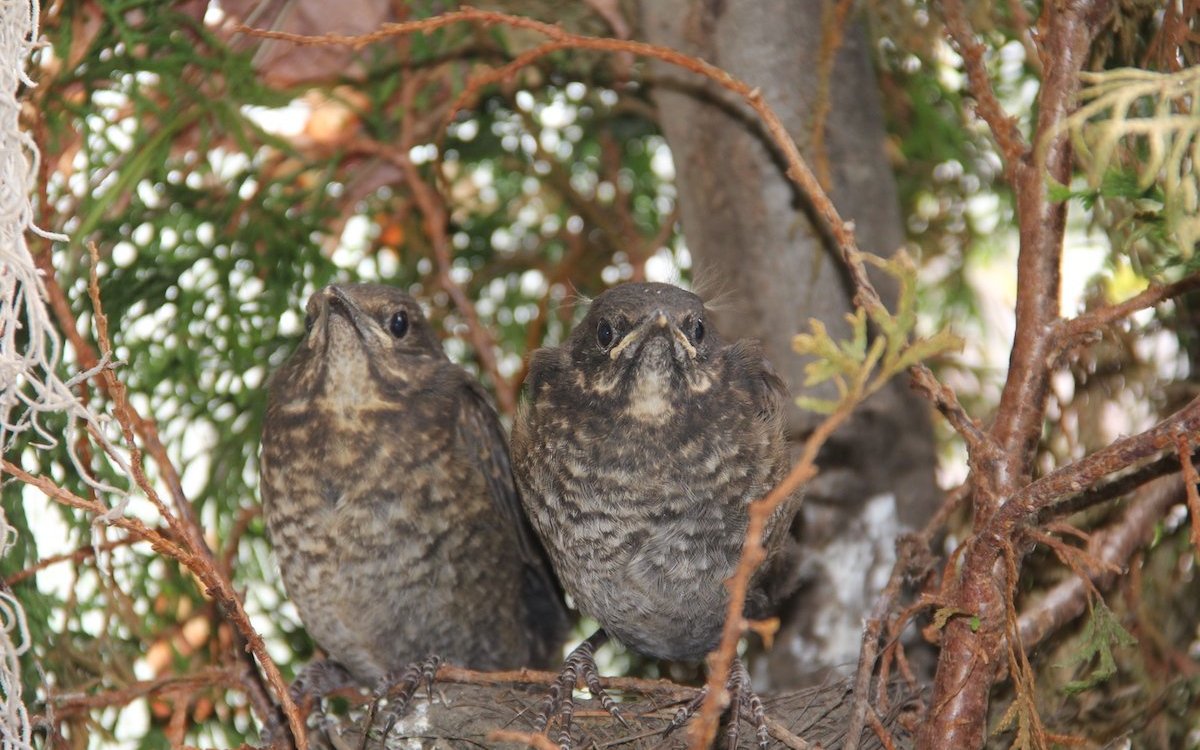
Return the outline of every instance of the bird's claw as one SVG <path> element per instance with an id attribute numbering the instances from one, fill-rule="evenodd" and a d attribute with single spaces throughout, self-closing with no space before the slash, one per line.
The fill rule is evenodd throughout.
<path id="1" fill-rule="evenodd" d="M 429 655 L 424 661 L 411 663 L 404 670 L 389 672 L 377 682 L 374 692 L 375 697 L 369 708 L 365 724 L 368 734 L 373 726 L 381 703 L 384 699 L 395 700 L 394 710 L 389 711 L 388 720 L 383 730 L 381 745 L 386 744 L 386 739 L 397 719 L 403 716 L 410 702 L 422 684 L 428 687 L 429 702 L 433 701 L 433 685 L 442 658 L 437 655 Z"/>
<path id="2" fill-rule="evenodd" d="M 395 701 L 395 712 L 399 714 L 403 713 L 421 685 L 425 685 L 428 691 L 429 701 L 433 701 L 433 688 L 437 672 L 443 659 L 437 655 L 429 655 L 424 661 L 414 662 L 401 671 L 393 671 L 381 678 L 376 687 L 375 694 L 378 700 L 386 698 Z"/>
<path id="3" fill-rule="evenodd" d="M 553 717 L 557 717 L 559 725 L 558 744 L 561 750 L 571 750 L 572 745 L 571 730 L 575 705 L 573 692 L 581 676 L 590 692 L 613 717 L 625 727 L 630 727 L 627 721 L 621 714 L 614 699 L 603 689 L 594 657 L 595 649 L 606 641 L 607 637 L 601 630 L 586 640 L 569 655 L 559 676 L 551 686 L 540 713 L 534 719 L 535 732 L 541 733 L 546 731 Z"/>
<path id="4" fill-rule="evenodd" d="M 734 750 L 738 747 L 740 726 L 739 719 L 743 719 L 755 726 L 756 739 L 760 750 L 767 750 L 769 746 L 769 732 L 766 721 L 765 711 L 761 700 L 753 691 L 748 673 L 740 659 L 736 659 L 733 663 L 727 683 L 731 704 L 731 714 L 728 720 L 726 732 L 728 750 Z M 680 708 L 664 732 L 664 736 L 682 727 L 699 709 L 707 695 L 708 691 L 707 685 L 696 697 Z"/>

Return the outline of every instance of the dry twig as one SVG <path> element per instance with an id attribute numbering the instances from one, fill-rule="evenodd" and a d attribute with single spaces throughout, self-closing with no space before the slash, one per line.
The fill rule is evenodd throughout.
<path id="1" fill-rule="evenodd" d="M 1105 529 L 1093 533 L 1087 548 L 1089 554 L 1107 565 L 1091 573 L 1086 580 L 1077 575 L 1063 581 L 1045 593 L 1019 616 L 1017 628 L 1021 642 L 1026 649 L 1033 649 L 1055 632 L 1082 614 L 1092 590 L 1109 588 L 1117 576 L 1113 568 L 1126 565 L 1136 550 L 1153 540 L 1155 527 L 1168 509 L 1180 499 L 1182 490 L 1176 477 L 1168 477 L 1154 482 L 1139 490 L 1128 509 L 1117 522 Z"/>
<path id="2" fill-rule="evenodd" d="M 969 90 L 978 103 L 976 111 L 988 125 L 996 141 L 1009 174 L 1018 161 L 1026 155 L 1028 148 L 1018 128 L 1016 119 L 1005 112 L 993 89 L 984 58 L 986 49 L 976 38 L 975 32 L 971 27 L 961 0 L 942 0 L 943 13 L 947 31 L 962 55 L 970 86 Z"/>

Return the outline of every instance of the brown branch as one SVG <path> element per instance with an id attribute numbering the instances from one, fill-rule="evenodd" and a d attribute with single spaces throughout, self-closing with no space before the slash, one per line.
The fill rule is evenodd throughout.
<path id="1" fill-rule="evenodd" d="M 135 484 L 144 489 L 152 487 L 145 473 L 141 450 L 136 440 L 132 410 L 124 384 L 118 380 L 113 367 L 106 367 L 101 370 L 100 376 L 113 403 L 113 410 L 121 429 L 130 453 L 129 467 Z M 99 291 L 98 270 L 99 258 L 96 243 L 90 243 L 91 265 L 88 289 L 93 308 L 93 312 L 102 359 L 112 362 L 113 354 L 108 329 L 108 321 L 103 309 Z M 155 491 L 147 492 L 148 498 L 167 524 L 172 534 L 182 539 L 189 536 L 178 516 L 170 511 Z"/>
<path id="2" fill-rule="evenodd" d="M 777 740 L 784 746 L 793 750 L 814 750 L 814 744 L 808 742 L 791 732 L 789 728 L 782 723 L 766 714 L 765 720 L 770 736 Z M 815 750 L 819 750 L 820 746 L 816 745 Z"/>
<path id="3" fill-rule="evenodd" d="M 437 681 L 475 685 L 509 685 L 513 684 L 552 685 L 562 676 L 557 673 L 526 669 L 491 672 L 478 671 L 443 663 L 439 668 L 436 677 Z M 600 677 L 600 684 L 607 690 L 619 690 L 686 700 L 694 697 L 700 691 L 696 688 L 688 687 L 663 679 L 654 680 L 628 677 Z"/>
<path id="4" fill-rule="evenodd" d="M 695 719 L 689 729 L 690 747 L 699 750 L 710 747 L 716 732 L 726 693 L 725 687 L 736 653 L 737 644 L 745 628 L 744 607 L 751 577 L 765 558 L 765 550 L 762 544 L 763 533 L 769 516 L 802 485 L 816 475 L 816 460 L 819 450 L 840 425 L 848 419 L 856 402 L 847 399 L 840 407 L 818 425 L 805 441 L 801 454 L 785 478 L 764 497 L 749 503 L 748 522 L 742 553 L 735 571 L 725 583 L 730 592 L 725 621 L 719 645 L 708 657 L 707 693 Z"/>
<path id="5" fill-rule="evenodd" d="M 119 400 L 111 388 L 116 379 L 109 380 L 110 373 L 103 373 L 95 379 L 101 391 L 113 402 L 116 413 L 128 422 L 122 424 L 123 431 L 131 430 L 139 438 L 147 453 L 153 460 L 170 493 L 175 514 L 165 513 L 164 518 L 168 525 L 184 533 L 189 545 L 213 566 L 214 559 L 202 532 L 198 518 L 182 487 L 180 476 L 159 436 L 156 422 L 140 415 L 123 392 Z M 65 294 L 55 274 L 49 245 L 34 257 L 43 274 L 42 280 L 49 306 L 56 319 L 58 326 L 71 346 L 82 371 L 98 368 L 100 359 L 95 350 L 84 338 Z M 245 651 L 238 651 L 237 657 L 245 662 L 247 670 L 252 673 L 256 671 L 253 658 Z M 97 503 L 98 510 L 90 510 L 97 515 L 106 515 L 109 509 Z M 94 274 L 97 255 L 95 245 L 88 247 L 92 253 Z M 88 294 L 99 295 L 94 278 Z M 259 719 L 266 723 L 270 717 L 260 712 Z M 101 309 L 97 304 L 96 309 L 98 324 L 102 314 Z M 111 351 L 109 341 L 102 341 L 101 345 Z M 130 437 L 130 450 L 138 450 Z M 291 703 L 284 692 L 285 707 Z M 275 670 L 273 663 L 268 671 Z"/>
<path id="6" fill-rule="evenodd" d="M 559 49 L 570 48 L 629 53 L 660 60 L 704 76 L 742 98 L 763 119 L 769 133 L 780 149 L 788 164 L 788 174 L 811 199 L 819 216 L 843 253 L 856 251 L 851 226 L 843 222 L 804 160 L 780 119 L 763 98 L 759 90 L 736 78 L 724 70 L 701 59 L 669 48 L 636 41 L 589 37 L 570 33 L 557 26 L 527 18 L 465 7 L 439 16 L 408 22 L 386 24 L 379 31 L 357 36 L 330 34 L 311 36 L 239 26 L 238 30 L 251 36 L 287 41 L 302 45 L 343 45 L 358 49 L 381 40 L 418 32 L 426 32 L 461 22 L 479 23 L 484 25 L 501 24 L 542 33 L 553 40 L 520 56 L 519 61 L 526 65 L 543 56 Z M 860 304 L 879 300 L 860 262 L 850 269 L 859 294 Z M 474 80 L 474 88 L 516 72 L 518 59 L 500 69 L 486 72 Z"/>
<path id="7" fill-rule="evenodd" d="M 249 649 L 258 660 L 288 719 L 298 750 L 306 750 L 307 737 L 295 706 L 279 671 L 267 652 L 263 641 L 249 621 L 240 601 L 228 581 L 218 574 L 209 558 L 190 549 L 187 540 L 177 542 L 130 516 L 119 515 L 110 519 L 108 524 L 124 530 L 141 541 L 149 542 L 155 552 L 174 559 L 192 572 L 204 584 L 206 592 L 212 596 L 224 615 L 246 639 Z M 48 478 L 31 474 L 4 458 L 0 464 L 4 472 L 37 489 L 51 499 L 70 507 L 85 511 L 98 517 L 106 515 L 110 509 L 99 501 L 83 498 L 57 485 Z M 142 487 L 143 491 L 154 492 L 153 488 Z M 264 723 L 271 717 L 259 716 Z"/>
<path id="8" fill-rule="evenodd" d="M 1040 77 L 1044 70 L 1039 52 L 1031 28 L 1031 19 L 1021 0 L 1007 0 L 1008 8 L 1013 22 L 1015 34 L 1020 40 L 1026 55 L 1025 63 L 1030 66 L 1036 76 Z"/>
<path id="9" fill-rule="evenodd" d="M 868 715 L 868 722 L 885 750 L 896 750 L 894 739 L 879 717 L 876 711 L 870 709 Z"/>
<path id="10" fill-rule="evenodd" d="M 869 686 L 878 654 L 883 625 L 898 595 L 904 580 L 903 570 L 898 560 L 884 589 L 877 598 L 862 635 L 859 659 L 853 689 L 853 701 L 846 740 L 842 750 L 858 750 L 863 728 L 871 719 L 878 720 L 869 702 Z"/>
<path id="11" fill-rule="evenodd" d="M 1164 285 L 1153 284 L 1140 293 L 1122 302 L 1101 307 L 1081 314 L 1072 319 L 1059 322 L 1057 334 L 1059 338 L 1059 350 L 1064 350 L 1080 339 L 1102 328 L 1125 318 L 1140 310 L 1155 306 L 1165 301 L 1200 288 L 1200 271 L 1173 283 Z"/>
<path id="12" fill-rule="evenodd" d="M 7 459 L 1 459 L 0 464 L 4 472 L 39 490 L 49 498 L 64 505 L 99 516 L 106 514 L 110 509 L 99 501 L 83 498 L 59 486 L 47 477 L 31 474 Z M 111 525 L 126 531 L 139 541 L 149 542 L 154 550 L 178 560 L 189 556 L 188 552 L 165 534 L 148 527 L 140 520 L 129 516 L 118 516 L 109 521 Z"/>
<path id="13" fill-rule="evenodd" d="M 1024 524 L 1035 521 L 1040 513 L 1051 510 L 1064 498 L 1082 492 L 1110 474 L 1134 465 L 1172 447 L 1179 435 L 1200 431 L 1200 398 L 1143 433 L 1119 440 L 1069 465 L 1056 470 L 1016 491 L 966 544 L 966 551 L 952 604 L 974 618 L 954 617 L 946 626 L 929 718 L 923 729 L 918 745 L 930 747 L 978 747 L 982 745 L 988 694 L 1004 640 L 1005 592 L 995 570 L 1000 557 Z"/>
<path id="14" fill-rule="evenodd" d="M 855 240 L 853 223 L 844 221 L 801 155 L 797 146 L 779 117 L 764 99 L 760 91 L 722 69 L 701 59 L 669 48 L 636 41 L 589 37 L 570 33 L 560 27 L 528 18 L 466 7 L 442 15 L 415 21 L 386 24 L 378 31 L 356 36 L 335 34 L 305 35 L 239 26 L 237 31 L 256 37 L 287 41 L 301 45 L 343 45 L 358 49 L 370 44 L 396 36 L 429 31 L 461 22 L 472 22 L 486 25 L 501 24 L 539 32 L 551 38 L 555 44 L 544 44 L 520 56 L 523 65 L 558 49 L 569 48 L 628 53 L 659 60 L 703 76 L 742 98 L 761 119 L 788 166 L 787 174 L 809 200 L 823 228 L 840 252 L 856 291 L 855 302 L 860 307 L 877 308 L 883 305 L 865 269 Z M 487 71 L 474 80 L 488 82 L 496 79 L 498 71 Z M 517 69 L 516 60 L 500 69 L 509 76 Z M 453 117 L 454 107 L 446 116 Z"/>
<path id="15" fill-rule="evenodd" d="M 505 65 L 480 71 L 471 76 L 460 93 L 451 104 L 444 116 L 438 144 L 438 155 L 444 152 L 441 141 L 458 111 L 472 103 L 482 90 L 488 86 L 510 80 L 522 69 L 549 54 L 576 46 L 569 41 L 559 39 L 541 44 L 520 54 Z"/>
<path id="16" fill-rule="evenodd" d="M 1087 548 L 1089 554 L 1108 565 L 1125 567 L 1135 552 L 1153 539 L 1156 526 L 1169 508 L 1181 499 L 1182 489 L 1177 475 L 1158 480 L 1140 489 L 1121 518 L 1107 529 L 1094 532 Z M 1091 573 L 1086 581 L 1077 575 L 1061 582 L 1049 590 L 1021 614 L 1018 620 L 1018 631 L 1023 647 L 1029 651 L 1083 613 L 1093 587 L 1102 590 L 1109 588 L 1119 575 L 1106 567 Z"/>
<path id="17" fill-rule="evenodd" d="M 33 565 L 9 576 L 4 582 L 6 586 L 13 586 L 35 575 L 39 571 L 56 564 L 69 561 L 78 564 L 102 552 L 107 552 L 120 547 L 131 545 L 143 540 L 133 537 L 127 537 L 121 539 L 106 541 L 102 543 L 81 547 L 71 552 L 54 555 L 42 559 Z"/>
<path id="18" fill-rule="evenodd" d="M 967 459 L 971 472 L 975 502 L 986 507 L 996 507 L 996 489 L 993 482 L 994 469 L 1002 459 L 1000 448 L 995 439 L 981 428 L 962 406 L 953 390 L 940 382 L 926 366 L 919 364 L 910 368 L 912 386 L 934 405 L 964 442 L 967 448 Z"/>
<path id="19" fill-rule="evenodd" d="M 245 690 L 240 675 L 230 667 L 210 666 L 186 675 L 173 675 L 152 680 L 138 681 L 122 688 L 96 693 L 50 693 L 49 700 L 54 706 L 56 718 L 66 718 L 97 709 L 126 706 L 138 699 L 165 693 L 182 692 L 194 692 L 203 688 L 218 687 L 236 690 Z"/>
<path id="20" fill-rule="evenodd" d="M 1004 495 L 1031 480 L 1033 458 L 1042 429 L 1050 372 L 1048 361 L 1054 341 L 1053 331 L 1059 320 L 1060 272 L 1067 203 L 1052 201 L 1049 194 L 1051 182 L 1070 183 L 1073 150 L 1062 124 L 1075 106 L 1080 71 L 1093 38 L 1112 0 L 1093 0 L 1067 6 L 1047 6 L 1049 28 L 1043 40 L 1048 63 L 1038 100 L 1034 150 L 1015 163 L 1014 179 L 1020 235 L 1015 332 L 1008 373 L 992 432 L 1004 456 L 996 471 L 995 486 Z"/>
<path id="21" fill-rule="evenodd" d="M 947 493 L 940 507 L 919 533 L 900 538 L 897 543 L 900 552 L 891 572 L 887 583 L 877 598 L 870 616 L 864 626 L 853 690 L 854 702 L 850 715 L 844 750 L 857 750 L 872 707 L 869 702 L 869 686 L 879 653 L 884 624 L 892 611 L 902 586 L 921 557 L 928 556 L 931 541 L 951 516 L 970 495 L 970 486 L 965 484 Z M 920 603 L 900 615 L 896 622 L 888 624 L 889 639 L 898 639 L 900 631 L 915 612 L 931 605 Z M 883 698 L 887 680 L 887 664 L 881 668 L 879 696 Z"/>
<path id="22" fill-rule="evenodd" d="M 1158 458 L 1129 471 L 1120 473 L 1117 477 L 1102 482 L 1066 500 L 1055 508 L 1055 516 L 1066 517 L 1078 511 L 1085 510 L 1138 491 L 1145 485 L 1161 477 L 1181 472 L 1181 467 L 1177 453 L 1172 451 L 1165 453 Z"/>
<path id="23" fill-rule="evenodd" d="M 1052 746 L 1035 703 L 1035 675 L 1027 654 L 1019 639 L 1016 606 L 1019 571 L 1019 554 L 1012 544 L 1005 543 L 1002 548 L 1002 561 L 1006 582 L 1004 619 L 1006 632 L 1005 653 L 1007 664 L 1014 686 L 1013 706 L 1023 715 L 1032 739 L 1031 745 L 1038 748 Z"/>
<path id="24" fill-rule="evenodd" d="M 1087 575 L 1087 571 L 1099 572 L 1105 570 L 1112 572 L 1118 572 L 1119 568 L 1092 556 L 1086 550 L 1071 545 L 1053 534 L 1044 532 L 1038 527 L 1024 529 L 1022 534 L 1023 540 L 1035 546 L 1040 544 L 1046 547 L 1055 554 L 1056 558 L 1075 575 L 1091 579 Z"/>
<path id="25" fill-rule="evenodd" d="M 970 94 L 977 100 L 976 111 L 988 126 L 995 139 L 1004 163 L 1006 172 L 1011 178 L 1013 167 L 1027 155 L 1028 148 L 1018 128 L 1016 118 L 1007 115 L 995 94 L 985 62 L 985 47 L 976 38 L 974 31 L 971 27 L 961 0 L 942 0 L 943 12 L 946 29 L 962 56 L 968 78 Z"/>
<path id="26" fill-rule="evenodd" d="M 1000 512 L 980 533 L 989 534 L 1016 527 L 1021 523 L 1036 520 L 1036 515 L 1056 505 L 1062 498 L 1079 493 L 1093 486 L 1106 476 L 1129 467 L 1152 456 L 1177 443 L 1180 437 L 1195 433 L 1200 426 L 1200 398 L 1196 398 L 1174 414 L 1142 433 L 1121 439 L 1067 466 L 1059 468 L 1025 487 L 1013 495 Z"/>
<path id="27" fill-rule="evenodd" d="M 1177 449 L 1182 469 L 1182 473 L 1191 523 L 1191 533 L 1190 538 L 1195 554 L 1200 555 L 1200 479 L 1192 458 L 1188 435 L 1180 435 L 1177 439 Z"/>
<path id="28" fill-rule="evenodd" d="M 433 187 L 425 181 L 409 157 L 409 151 L 415 144 L 414 135 L 413 104 L 423 82 L 422 77 L 412 76 L 402 84 L 401 103 L 403 114 L 398 142 L 395 148 L 380 146 L 380 152 L 401 170 L 412 192 L 414 200 L 421 212 L 432 250 L 437 271 L 437 282 L 447 293 L 466 321 L 470 338 L 480 365 L 492 380 L 498 407 L 503 414 L 515 414 L 516 400 L 515 386 L 500 372 L 495 351 L 495 340 L 480 320 L 473 301 L 452 278 L 453 253 L 447 229 L 448 215 L 443 199 Z"/>
<path id="29" fill-rule="evenodd" d="M 1047 4 L 1044 9 L 1047 31 L 1043 38 L 1045 72 L 1038 98 L 1033 148 L 1017 151 L 1012 126 L 987 99 L 990 92 L 980 54 L 966 26 L 959 0 L 946 0 L 948 30 L 961 46 L 976 97 L 983 97 L 980 110 L 1009 160 L 1020 232 L 1015 333 L 1008 373 L 991 433 L 1001 453 L 985 480 L 997 496 L 1011 499 L 997 510 L 994 497 L 982 492 L 976 502 L 977 535 L 969 539 L 952 605 L 975 618 L 953 617 L 944 630 L 930 711 L 919 738 L 921 747 L 982 747 L 989 695 L 1004 641 L 1005 624 L 1010 605 L 995 571 L 1001 552 L 1010 547 L 1019 520 L 1062 495 L 1077 493 L 1146 449 L 1159 451 L 1161 434 L 1153 430 L 1131 440 L 1122 441 L 1030 484 L 1034 458 L 1043 427 L 1059 310 L 1061 256 L 1067 205 L 1050 199 L 1050 183 L 1070 184 L 1073 151 L 1062 124 L 1076 105 L 1080 71 L 1095 34 L 1111 7 L 1111 0 L 1089 0 L 1068 4 Z M 1055 483 L 1064 477 L 1074 484 L 1065 487 Z"/>

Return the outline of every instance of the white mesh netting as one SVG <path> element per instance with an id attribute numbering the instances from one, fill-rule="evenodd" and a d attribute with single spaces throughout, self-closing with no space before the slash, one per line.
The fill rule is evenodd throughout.
<path id="1" fill-rule="evenodd" d="M 34 87 L 24 70 L 38 39 L 38 3 L 19 0 L 0 1 L 0 447 L 6 460 L 19 460 L 10 454 L 16 439 L 28 433 L 32 447 L 56 445 L 65 436 L 52 434 L 42 423 L 48 412 L 66 412 L 74 424 L 79 418 L 95 425 L 96 421 L 70 390 L 74 381 L 63 381 L 58 375 L 62 343 L 43 301 L 44 291 L 25 239 L 30 230 L 45 238 L 65 240 L 64 236 L 47 233 L 34 226 L 30 197 L 37 175 L 38 151 L 33 139 L 20 128 L 19 89 Z M 0 586 L 0 750 L 32 749 L 31 726 L 22 693 L 20 657 L 30 646 L 27 622 L 20 603 L 7 586 Z M 17 535 L 0 507 L 0 558 L 8 553 Z"/>

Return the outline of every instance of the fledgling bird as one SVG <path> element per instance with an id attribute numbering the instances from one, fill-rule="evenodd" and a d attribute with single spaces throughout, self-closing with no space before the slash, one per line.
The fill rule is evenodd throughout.
<path id="1" fill-rule="evenodd" d="M 505 433 L 479 384 L 447 358 L 416 300 L 397 289 L 373 283 L 327 286 L 309 298 L 304 340 L 272 379 L 262 437 L 261 486 L 265 517 L 287 592 L 312 638 L 355 683 L 380 689 L 396 679 L 406 667 L 432 655 L 475 669 L 494 669 L 547 664 L 560 649 L 568 624 L 561 594 L 523 512 L 513 483 Z M 426 680 L 437 666 L 426 666 Z"/>
<path id="2" fill-rule="evenodd" d="M 786 389 L 755 343 L 745 340 L 725 344 L 711 324 L 702 300 L 694 294 L 667 284 L 628 282 L 596 297 L 586 316 L 562 346 L 533 353 L 512 440 L 514 471 L 526 508 L 564 586 L 581 611 L 597 619 L 604 631 L 644 656 L 694 662 L 716 647 L 724 622 L 728 597 L 724 581 L 734 572 L 743 546 L 750 502 L 770 492 L 789 467 L 782 421 Z M 747 617 L 764 618 L 773 605 L 773 565 L 780 565 L 787 529 L 799 506 L 794 497 L 774 512 L 765 533 L 768 558 L 751 584 L 746 606 Z M 562 683 L 552 691 L 538 728 L 565 697 L 562 745 L 570 745 L 570 694 L 577 672 L 596 690 L 598 686 L 591 651 L 601 640 L 593 637 L 568 659 Z M 744 667 L 738 663 L 730 691 L 739 693 L 729 730 L 735 746 L 739 708 L 757 714 L 760 744 L 766 740 L 760 704 L 749 689 Z"/>

